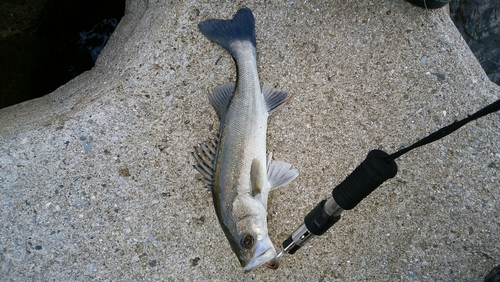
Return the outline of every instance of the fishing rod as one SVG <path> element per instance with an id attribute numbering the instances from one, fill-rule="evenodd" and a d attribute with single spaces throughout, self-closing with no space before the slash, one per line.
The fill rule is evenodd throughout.
<path id="1" fill-rule="evenodd" d="M 343 211 L 352 209 L 358 204 L 367 196 L 387 180 L 394 177 L 397 173 L 397 166 L 395 159 L 418 147 L 434 142 L 450 134 L 471 121 L 500 110 L 500 100 L 496 101 L 464 119 L 455 122 L 438 130 L 413 144 L 390 155 L 381 150 L 374 150 L 370 151 L 365 159 L 346 179 L 333 189 L 331 197 L 318 203 L 315 208 L 306 215 L 303 222 L 282 244 L 283 250 L 272 260 L 264 265 L 270 268 L 277 268 L 279 264 L 279 260 L 284 254 L 288 253 L 292 255 L 308 242 L 312 238 L 323 234 L 341 219 L 341 215 Z"/>

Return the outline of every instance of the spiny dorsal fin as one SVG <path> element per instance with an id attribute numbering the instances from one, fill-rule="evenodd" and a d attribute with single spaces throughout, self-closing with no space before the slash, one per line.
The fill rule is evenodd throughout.
<path id="1" fill-rule="evenodd" d="M 212 184 L 214 168 L 214 162 L 216 151 L 217 146 L 217 142 L 215 139 L 211 139 L 204 142 L 193 147 L 195 149 L 191 153 L 195 159 L 196 163 L 193 167 L 200 173 L 202 177 L 200 180 L 206 184 L 204 188 L 212 189 Z"/>
<path id="2" fill-rule="evenodd" d="M 222 121 L 226 113 L 226 111 L 231 100 L 233 94 L 235 90 L 235 85 L 233 82 L 229 82 L 215 87 L 213 91 L 208 91 L 207 95 L 209 102 L 212 106 L 216 112 L 219 118 L 219 121 Z"/>
<path id="3" fill-rule="evenodd" d="M 267 166 L 267 170 L 268 180 L 270 185 L 270 189 L 273 190 L 289 183 L 298 176 L 299 172 L 295 169 L 290 169 L 291 165 L 285 162 L 279 161 L 272 161 L 272 155 L 270 152 L 268 159 Z"/>
<path id="4" fill-rule="evenodd" d="M 262 92 L 264 96 L 269 114 L 270 114 L 276 110 L 281 106 L 285 104 L 288 100 L 288 92 L 274 88 L 270 85 L 268 84 L 264 84 L 263 87 Z"/>

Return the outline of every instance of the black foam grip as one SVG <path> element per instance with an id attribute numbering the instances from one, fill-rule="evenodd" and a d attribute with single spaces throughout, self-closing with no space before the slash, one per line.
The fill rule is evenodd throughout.
<path id="1" fill-rule="evenodd" d="M 373 150 L 368 153 L 367 157 L 344 181 L 334 188 L 332 194 L 336 202 L 342 209 L 347 210 L 353 209 L 356 205 L 385 181 L 395 176 L 397 172 L 397 166 L 394 160 L 387 161 L 388 154 L 380 150 Z"/>

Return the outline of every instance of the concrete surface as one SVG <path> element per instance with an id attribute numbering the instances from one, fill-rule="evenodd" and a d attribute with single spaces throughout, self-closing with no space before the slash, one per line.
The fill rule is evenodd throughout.
<path id="1" fill-rule="evenodd" d="M 209 1 L 184 1 L 183 5 L 167 1 L 129 0 L 126 13 L 93 70 L 80 76 L 45 97 L 0 110 L 0 217 L 0 280 L 5 281 L 209 281 L 481 281 L 487 272 L 500 262 L 500 114 L 496 113 L 472 123 L 443 140 L 414 151 L 398 159 L 399 172 L 343 218 L 334 228 L 293 255 L 285 257 L 276 272 L 265 268 L 243 273 L 217 222 L 209 194 L 192 168 L 191 146 L 215 135 L 218 126 L 215 113 L 206 101 L 205 91 L 235 78 L 235 70 L 230 55 L 198 33 L 196 23 L 207 18 L 230 18 L 244 4 L 253 10 L 257 23 L 258 63 L 261 81 L 292 92 L 292 101 L 269 120 L 268 148 L 278 160 L 291 162 L 301 173 L 291 185 L 270 194 L 269 235 L 277 246 L 300 224 L 304 215 L 350 173 L 374 147 L 392 152 L 500 98 L 500 88 L 489 81 L 444 10 L 427 11 L 402 1 L 285 1 L 273 4 L 270 0 L 214 4 Z"/>

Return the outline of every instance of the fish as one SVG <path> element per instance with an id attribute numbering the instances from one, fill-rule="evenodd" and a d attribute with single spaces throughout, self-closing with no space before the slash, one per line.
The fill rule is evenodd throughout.
<path id="1" fill-rule="evenodd" d="M 219 130 L 216 138 L 205 141 L 195 146 L 192 154 L 196 161 L 194 167 L 201 175 L 201 179 L 211 191 L 216 215 L 231 248 L 245 271 L 249 271 L 273 259 L 277 253 L 268 235 L 267 218 L 267 208 L 269 191 L 287 184 L 298 176 L 298 169 L 292 169 L 290 164 L 280 161 L 274 161 L 271 153 L 266 157 L 266 137 L 268 116 L 283 105 L 289 100 L 288 92 L 274 88 L 268 84 L 260 86 L 256 61 L 257 55 L 256 44 L 255 21 L 252 12 L 249 8 L 241 8 L 231 20 L 209 19 L 198 23 L 198 28 L 202 34 L 228 51 L 232 57 L 237 67 L 237 83 L 230 82 L 217 86 L 207 94 L 208 101 L 214 109 L 220 122 Z"/>

